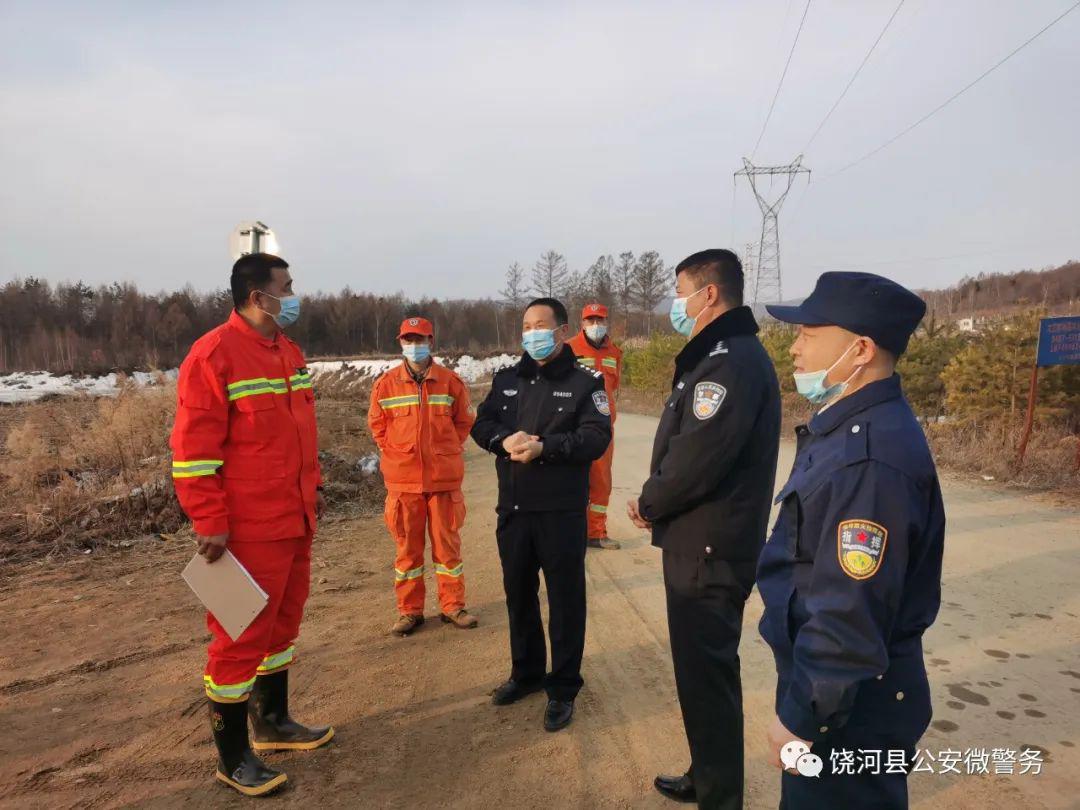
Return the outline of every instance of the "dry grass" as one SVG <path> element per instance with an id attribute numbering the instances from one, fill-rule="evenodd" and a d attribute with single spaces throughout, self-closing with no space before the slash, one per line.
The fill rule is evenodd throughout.
<path id="1" fill-rule="evenodd" d="M 169 471 L 170 457 L 168 442 L 175 410 L 175 389 L 171 384 L 152 388 L 122 386 L 116 398 L 65 397 L 0 408 L 0 562 L 12 562 L 80 549 L 129 545 L 137 537 L 177 531 L 188 523 L 174 497 Z M 365 425 L 370 385 L 351 383 L 316 385 L 321 457 L 328 500 L 335 509 L 364 514 L 379 512 L 385 491 L 379 475 L 365 475 L 359 462 L 375 450 Z"/>

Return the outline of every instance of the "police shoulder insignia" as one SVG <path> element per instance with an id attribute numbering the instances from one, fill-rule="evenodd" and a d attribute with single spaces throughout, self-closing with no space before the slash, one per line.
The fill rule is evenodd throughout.
<path id="1" fill-rule="evenodd" d="M 694 393 L 693 411 L 696 418 L 700 420 L 705 420 L 713 416 L 719 409 L 726 395 L 726 387 L 714 382 L 700 382 L 695 386 Z"/>
<path id="2" fill-rule="evenodd" d="M 866 520 L 844 520 L 838 525 L 838 561 L 843 572 L 853 579 L 861 580 L 870 578 L 879 570 L 884 556 L 888 532 L 882 525 Z"/>
<path id="3" fill-rule="evenodd" d="M 597 409 L 602 415 L 610 416 L 610 404 L 606 392 L 601 390 L 593 393 L 592 398 Z"/>

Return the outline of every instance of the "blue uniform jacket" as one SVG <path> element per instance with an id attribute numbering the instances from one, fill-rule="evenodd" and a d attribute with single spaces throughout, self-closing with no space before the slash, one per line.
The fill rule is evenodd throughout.
<path id="1" fill-rule="evenodd" d="M 780 513 L 759 560 L 757 582 L 765 607 L 759 630 L 774 653 L 778 675 L 776 710 L 782 724 L 801 738 L 816 742 L 847 728 L 859 738 L 912 747 L 929 724 L 931 708 L 920 638 L 938 614 L 945 519 L 937 473 L 923 432 L 902 393 L 898 374 L 868 385 L 813 416 L 808 425 L 797 428 L 798 451 L 789 480 L 778 495 Z"/>

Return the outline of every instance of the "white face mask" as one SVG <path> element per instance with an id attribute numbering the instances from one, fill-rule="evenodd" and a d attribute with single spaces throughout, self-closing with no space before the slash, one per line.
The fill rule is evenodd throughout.
<path id="1" fill-rule="evenodd" d="M 594 324 L 585 327 L 585 332 L 589 339 L 596 343 L 600 342 L 608 335 L 608 328 L 606 324 Z"/>

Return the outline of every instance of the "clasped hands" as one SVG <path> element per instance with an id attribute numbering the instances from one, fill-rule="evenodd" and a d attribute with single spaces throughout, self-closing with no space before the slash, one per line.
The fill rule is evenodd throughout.
<path id="1" fill-rule="evenodd" d="M 543 450 L 543 444 L 538 436 L 529 434 L 524 431 L 519 431 L 503 439 L 502 446 L 509 455 L 512 462 L 528 463 L 539 457 Z"/>

